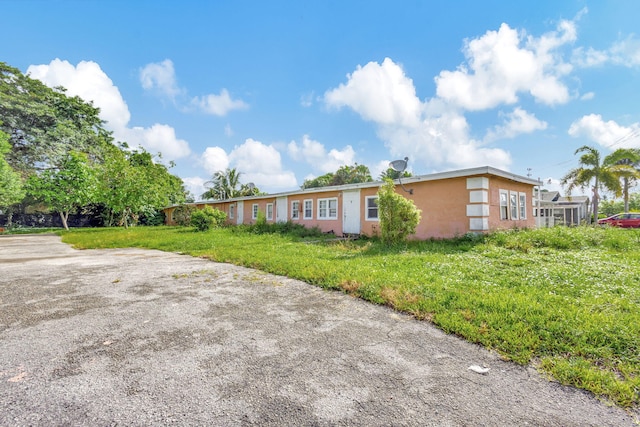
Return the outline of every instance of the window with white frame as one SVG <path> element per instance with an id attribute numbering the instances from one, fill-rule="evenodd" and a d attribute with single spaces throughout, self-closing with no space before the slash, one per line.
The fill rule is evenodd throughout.
<path id="1" fill-rule="evenodd" d="M 235 217 L 235 204 L 234 206 L 233 204 L 229 206 L 229 219 L 234 219 Z"/>
<path id="2" fill-rule="evenodd" d="M 300 202 L 298 201 L 292 201 L 291 208 L 291 219 L 299 219 L 300 215 Z"/>
<path id="3" fill-rule="evenodd" d="M 312 219 L 313 217 L 313 200 L 308 199 L 310 200 L 304 200 L 304 219 Z"/>
<path id="4" fill-rule="evenodd" d="M 258 218 L 258 214 L 259 208 L 258 204 L 253 204 L 252 207 L 252 219 L 254 219 L 254 220 Z"/>
<path id="5" fill-rule="evenodd" d="M 526 211 L 527 210 L 526 205 L 526 193 L 519 193 L 519 218 L 523 220 L 527 218 Z"/>
<path id="6" fill-rule="evenodd" d="M 510 208 L 511 218 L 512 220 L 516 220 L 519 218 L 518 213 L 518 193 L 511 190 L 510 195 Z"/>
<path id="7" fill-rule="evenodd" d="M 266 206 L 266 219 L 268 220 L 272 220 L 273 218 L 273 203 L 268 203 Z"/>
<path id="8" fill-rule="evenodd" d="M 317 219 L 337 219 L 337 198 L 328 198 L 326 199 L 318 199 L 318 212 Z"/>
<path id="9" fill-rule="evenodd" d="M 379 220 L 378 205 L 378 196 L 369 196 L 365 198 L 366 202 L 366 220 Z"/>
<path id="10" fill-rule="evenodd" d="M 509 219 L 509 201 L 508 192 L 505 190 L 501 190 L 499 191 L 500 203 L 500 218 L 501 220 L 505 220 Z"/>
<path id="11" fill-rule="evenodd" d="M 526 193 L 504 190 L 499 190 L 500 218 L 502 220 L 527 220 L 527 214 Z"/>

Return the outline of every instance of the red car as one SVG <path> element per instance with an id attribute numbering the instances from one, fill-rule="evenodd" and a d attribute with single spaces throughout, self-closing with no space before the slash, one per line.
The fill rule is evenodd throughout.
<path id="1" fill-rule="evenodd" d="M 607 225 L 620 227 L 625 228 L 640 228 L 640 213 L 623 213 L 615 215 L 602 219 L 598 220 L 598 224 L 603 225 Z"/>

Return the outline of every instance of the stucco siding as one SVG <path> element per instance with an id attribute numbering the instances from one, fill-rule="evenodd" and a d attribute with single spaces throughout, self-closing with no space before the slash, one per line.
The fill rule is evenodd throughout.
<path id="1" fill-rule="evenodd" d="M 411 238 L 420 239 L 451 237 L 467 233 L 469 228 L 466 209 L 469 197 L 465 178 L 454 178 L 443 180 L 422 182 L 409 185 L 406 187 L 413 189 L 413 195 L 408 196 L 415 201 L 416 207 L 422 211 L 422 219 L 416 230 L 415 235 Z M 407 193 L 402 194 L 407 196 Z"/>
<path id="2" fill-rule="evenodd" d="M 532 185 L 529 185 L 512 181 L 498 177 L 490 177 L 489 202 L 490 209 L 489 222 L 489 228 L 492 230 L 518 228 L 535 228 L 535 220 L 532 207 L 533 197 Z M 513 193 L 525 195 L 525 212 L 526 218 L 522 219 L 519 211 L 516 220 L 510 216 L 506 219 L 501 218 L 500 207 L 500 191 L 508 191 L 510 196 Z M 509 205 L 509 211 L 511 210 Z"/>
<path id="3" fill-rule="evenodd" d="M 412 239 L 449 238 L 472 232 L 486 232 L 506 228 L 535 228 L 535 219 L 533 215 L 533 188 L 537 181 L 488 167 L 484 167 L 403 179 L 404 188 L 413 190 L 411 195 L 396 184 L 395 192 L 413 201 L 421 213 L 421 220 Z M 348 185 L 323 189 L 311 189 L 271 195 L 235 199 L 230 201 L 199 202 L 191 205 L 197 208 L 210 205 L 227 213 L 229 224 L 254 224 L 257 219 L 254 215 L 254 204 L 259 212 L 266 213 L 269 205 L 273 212 L 266 222 L 275 222 L 277 217 L 277 199 L 282 205 L 286 200 L 286 220 L 309 227 L 318 227 L 324 232 L 332 232 L 340 237 L 343 233 L 343 216 L 348 215 L 348 229 L 354 228 L 351 213 L 343 211 L 345 191 L 349 196 L 349 206 L 356 210 L 358 205 L 351 196 L 359 193 L 359 207 L 360 233 L 369 236 L 380 235 L 380 223 L 376 218 L 367 218 L 368 198 L 376 196 L 381 182 Z M 171 215 L 176 207 L 169 207 L 165 209 L 167 224 L 175 224 Z M 298 216 L 293 218 L 293 202 L 297 203 Z M 234 206 L 234 218 L 230 218 L 230 206 Z M 244 209 L 237 209 L 240 202 Z M 281 207 L 283 217 L 285 209 Z"/>

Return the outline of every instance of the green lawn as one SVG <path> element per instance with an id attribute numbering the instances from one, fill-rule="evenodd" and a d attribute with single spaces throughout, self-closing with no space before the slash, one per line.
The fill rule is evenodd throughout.
<path id="1" fill-rule="evenodd" d="M 481 344 L 520 364 L 530 363 L 560 382 L 588 390 L 621 406 L 634 407 L 640 403 L 640 230 L 579 227 L 501 232 L 485 237 L 463 237 L 455 240 L 415 242 L 400 247 L 386 248 L 374 240 L 311 243 L 278 234 L 254 234 L 233 229 L 217 229 L 201 234 L 187 228 L 139 227 L 128 229 L 86 229 L 63 233 L 63 240 L 80 248 L 141 247 L 191 254 L 217 261 L 233 263 L 299 279 L 326 288 L 339 289 L 377 304 L 385 304 L 431 322 L 444 330 Z"/>

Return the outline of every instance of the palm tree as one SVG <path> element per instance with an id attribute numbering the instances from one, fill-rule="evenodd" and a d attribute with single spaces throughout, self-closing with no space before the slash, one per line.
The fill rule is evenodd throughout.
<path id="1" fill-rule="evenodd" d="M 622 148 L 617 150 L 610 154 L 607 158 L 611 157 L 611 160 L 617 165 L 624 166 L 621 176 L 622 182 L 622 192 L 624 203 L 624 212 L 629 212 L 629 189 L 640 177 L 640 149 L 635 148 L 627 149 Z"/>
<path id="2" fill-rule="evenodd" d="M 569 195 L 577 187 L 584 188 L 589 187 L 593 183 L 592 187 L 593 195 L 592 199 L 594 218 L 597 222 L 600 196 L 600 190 L 608 190 L 613 192 L 617 198 L 622 194 L 622 187 L 620 183 L 620 178 L 626 176 L 631 176 L 635 170 L 632 166 L 615 163 L 621 159 L 614 152 L 601 161 L 601 153 L 596 149 L 586 145 L 577 149 L 574 154 L 583 153 L 579 160 L 579 166 L 569 171 L 562 179 L 561 183 L 563 186 L 567 185 L 566 190 Z"/>
<path id="3" fill-rule="evenodd" d="M 239 180 L 241 173 L 234 168 L 230 169 L 228 168 L 224 171 L 219 171 L 215 172 L 211 180 L 206 182 L 205 185 L 209 187 L 207 191 L 200 196 L 204 199 L 208 199 L 225 200 L 231 198 L 237 197 L 240 195 L 239 184 Z"/>

